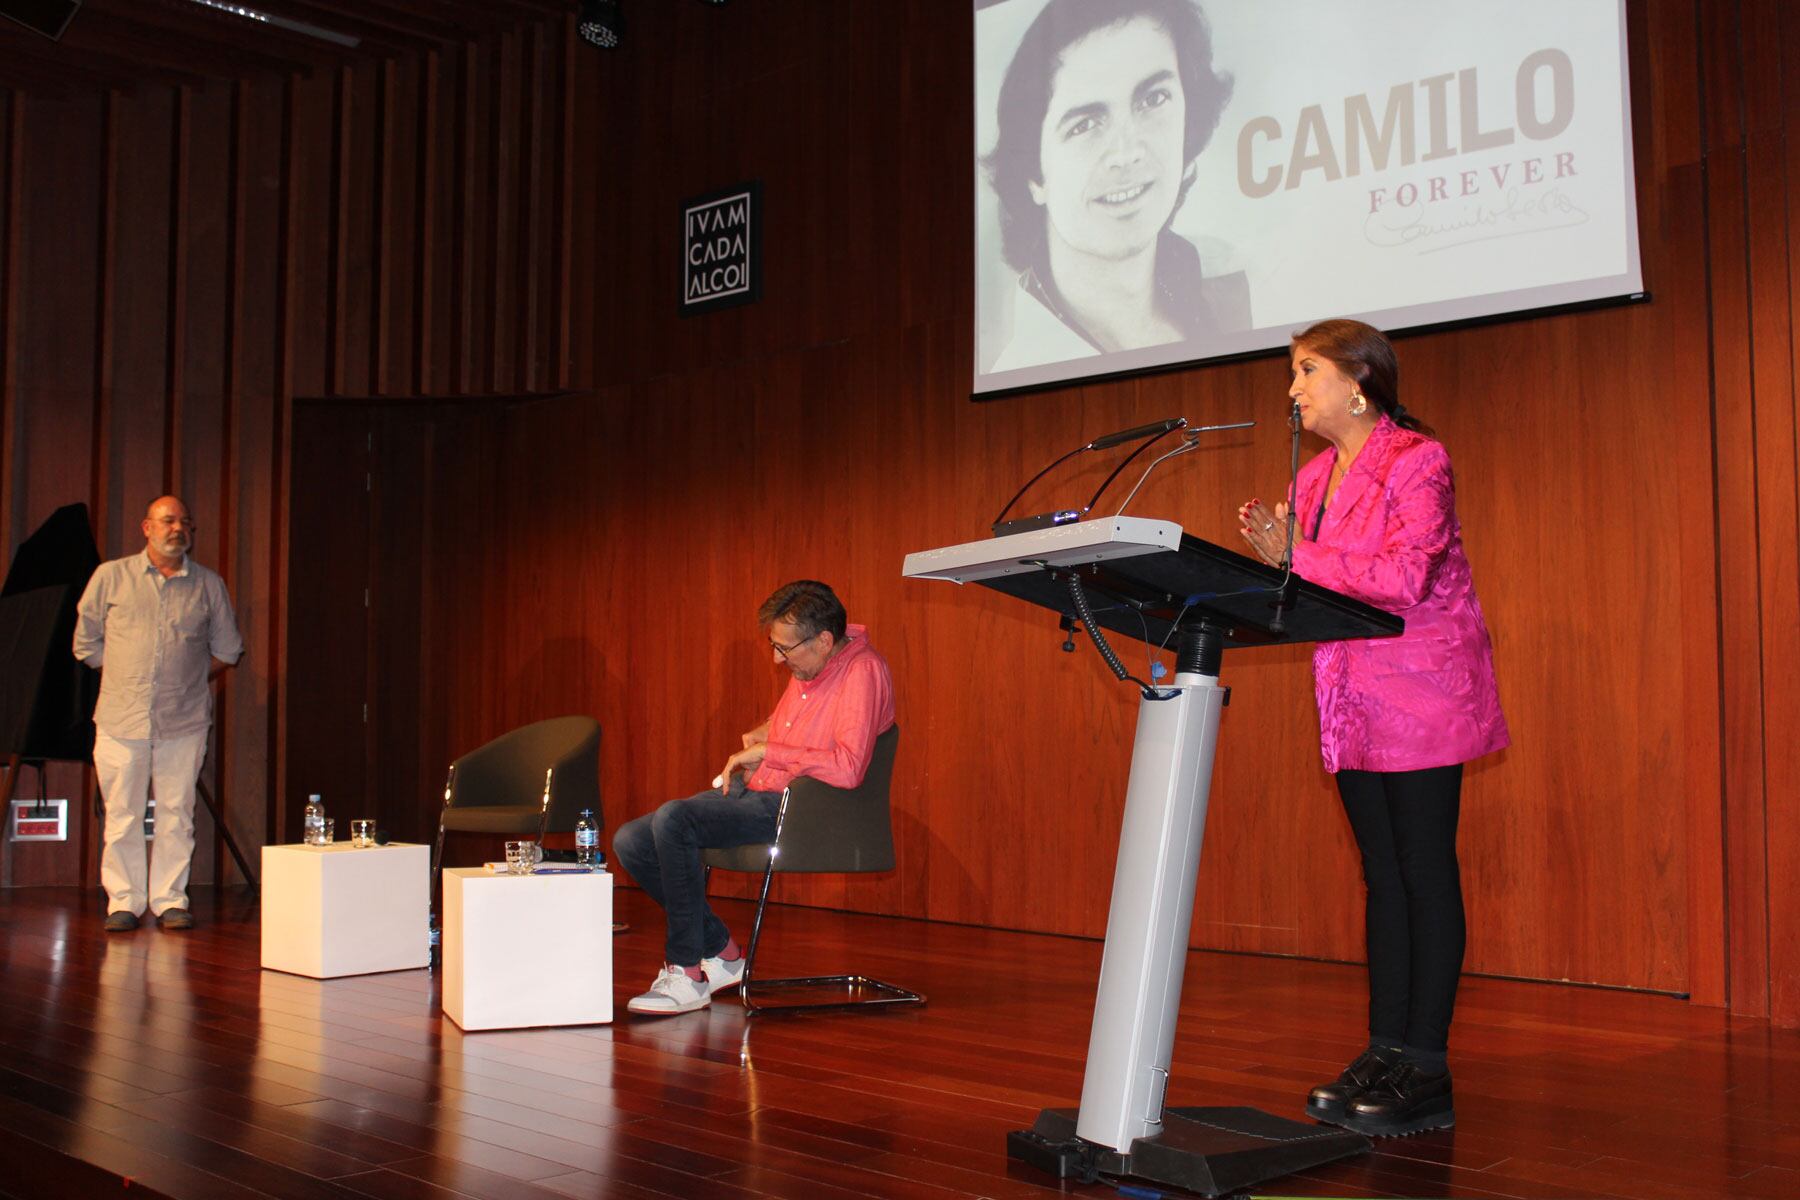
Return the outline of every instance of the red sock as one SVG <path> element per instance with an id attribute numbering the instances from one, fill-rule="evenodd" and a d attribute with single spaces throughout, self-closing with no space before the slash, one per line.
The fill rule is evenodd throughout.
<path id="1" fill-rule="evenodd" d="M 691 966 L 679 967 L 692 981 L 699 982 L 704 979 L 704 974 L 702 968 L 698 965 Z"/>
<path id="2" fill-rule="evenodd" d="M 724 961 L 736 961 L 742 957 L 742 951 L 734 937 L 728 939 L 727 946 L 720 952 L 719 957 Z"/>

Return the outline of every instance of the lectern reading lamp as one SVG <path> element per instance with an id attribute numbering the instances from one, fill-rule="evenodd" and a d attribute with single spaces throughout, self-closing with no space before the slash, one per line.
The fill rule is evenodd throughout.
<path id="1" fill-rule="evenodd" d="M 1044 1109 L 1033 1129 L 1008 1135 L 1008 1154 L 1064 1178 L 1131 1177 L 1214 1196 L 1370 1149 L 1366 1137 L 1335 1127 L 1290 1121 L 1247 1107 L 1164 1108 L 1220 714 L 1229 694 L 1220 682 L 1222 654 L 1228 648 L 1398 635 L 1403 619 L 1195 537 L 1175 522 L 1121 515 L 1085 520 L 1089 507 L 995 524 L 995 538 L 908 554 L 902 571 L 905 577 L 980 584 L 1057 613 L 1071 645 L 1076 627 L 1086 632 L 1115 675 L 1140 687 L 1140 704 L 1101 968 L 1079 1109 Z M 1132 679 L 1106 640 L 1108 633 L 1178 650 L 1174 680 L 1168 687 Z M 1082 450 L 1161 436 L 1187 424 L 1179 418 L 1089 442 Z M 1187 430 L 1186 445 L 1162 458 L 1191 449 L 1202 429 Z"/>

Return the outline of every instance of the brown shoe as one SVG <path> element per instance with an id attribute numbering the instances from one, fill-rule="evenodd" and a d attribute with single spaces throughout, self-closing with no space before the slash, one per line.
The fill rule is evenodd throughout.
<path id="1" fill-rule="evenodd" d="M 110 933 L 135 931 L 139 926 L 139 920 L 137 916 L 128 910 L 117 910 L 107 914 L 103 926 L 104 930 Z"/>
<path id="2" fill-rule="evenodd" d="M 1403 1060 L 1348 1104 L 1342 1126 L 1371 1137 L 1391 1137 L 1453 1127 L 1455 1122 L 1451 1077 L 1447 1069 L 1431 1074 L 1415 1062 Z"/>
<path id="3" fill-rule="evenodd" d="M 1370 1046 L 1333 1081 L 1311 1089 L 1306 1104 L 1307 1114 L 1316 1120 L 1342 1126 L 1349 1106 L 1398 1062 L 1401 1056 L 1397 1049 Z"/>
<path id="4" fill-rule="evenodd" d="M 157 919 L 160 927 L 165 930 L 188 930 L 194 927 L 194 919 L 187 908 L 171 908 L 158 915 Z"/>

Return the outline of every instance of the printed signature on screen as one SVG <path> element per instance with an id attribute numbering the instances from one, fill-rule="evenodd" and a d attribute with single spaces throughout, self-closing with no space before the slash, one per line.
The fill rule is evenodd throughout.
<path id="1" fill-rule="evenodd" d="M 1420 205 L 1412 216 L 1390 210 L 1371 215 L 1365 220 L 1364 235 L 1371 244 L 1385 248 L 1412 248 L 1422 255 L 1496 239 L 1524 236 L 1586 224 L 1591 215 L 1559 186 L 1540 193 L 1522 188 L 1511 188 L 1499 203 L 1477 202 L 1466 205 Z"/>

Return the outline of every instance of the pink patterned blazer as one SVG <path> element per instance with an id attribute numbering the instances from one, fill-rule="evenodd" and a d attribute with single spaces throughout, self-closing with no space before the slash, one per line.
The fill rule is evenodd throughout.
<path id="1" fill-rule="evenodd" d="M 1336 454 L 1335 447 L 1312 459 L 1299 474 L 1294 570 L 1304 578 L 1405 618 L 1406 630 L 1399 638 L 1325 642 L 1314 647 L 1314 670 L 1325 770 L 1405 771 L 1463 763 L 1510 744 L 1500 706 L 1489 638 L 1461 539 L 1450 459 L 1440 442 L 1399 427 L 1382 417 L 1314 530 Z"/>

